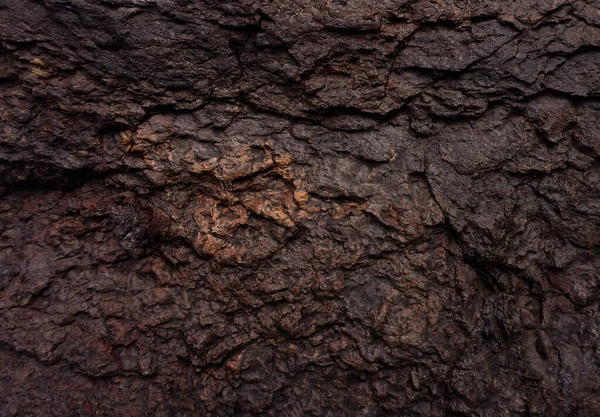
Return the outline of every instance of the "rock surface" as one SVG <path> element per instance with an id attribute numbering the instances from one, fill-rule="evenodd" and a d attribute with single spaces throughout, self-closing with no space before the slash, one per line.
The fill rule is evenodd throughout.
<path id="1" fill-rule="evenodd" d="M 600 415 L 600 5 L 597 0 L 381 0 L 96 0 L 0 0 L 0 416 L 7 416 L 522 416 L 591 417 Z"/>

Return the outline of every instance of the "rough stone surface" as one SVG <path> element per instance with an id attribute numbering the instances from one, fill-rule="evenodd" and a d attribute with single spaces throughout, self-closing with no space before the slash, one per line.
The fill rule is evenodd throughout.
<path id="1" fill-rule="evenodd" d="M 600 3 L 596 0 L 232 0 L 0 0 L 0 416 L 371 416 L 484 417 L 507 416 L 596 417 L 600 414 Z"/>

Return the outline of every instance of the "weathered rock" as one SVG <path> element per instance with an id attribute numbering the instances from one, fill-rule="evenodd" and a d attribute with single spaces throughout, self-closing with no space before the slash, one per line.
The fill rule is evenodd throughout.
<path id="1" fill-rule="evenodd" d="M 600 4 L 593 1 L 387 1 L 341 0 L 316 1 L 63 0 L 0 0 L 0 405 L 0 416 L 386 416 L 600 416 L 600 127 Z"/>

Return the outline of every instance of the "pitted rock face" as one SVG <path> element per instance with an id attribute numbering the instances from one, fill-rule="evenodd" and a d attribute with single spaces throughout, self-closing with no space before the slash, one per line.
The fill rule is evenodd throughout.
<path id="1" fill-rule="evenodd" d="M 600 4 L 593 1 L 334 1 L 45 0 L 0 1 L 0 416 L 537 416 L 600 416 L 600 127 Z"/>

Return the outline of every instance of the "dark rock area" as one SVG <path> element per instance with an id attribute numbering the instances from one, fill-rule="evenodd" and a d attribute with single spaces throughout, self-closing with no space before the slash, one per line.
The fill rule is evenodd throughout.
<path id="1" fill-rule="evenodd" d="M 0 417 L 71 416 L 182 417 L 207 416 L 600 417 L 600 1 L 585 0 L 0 0 Z"/>

